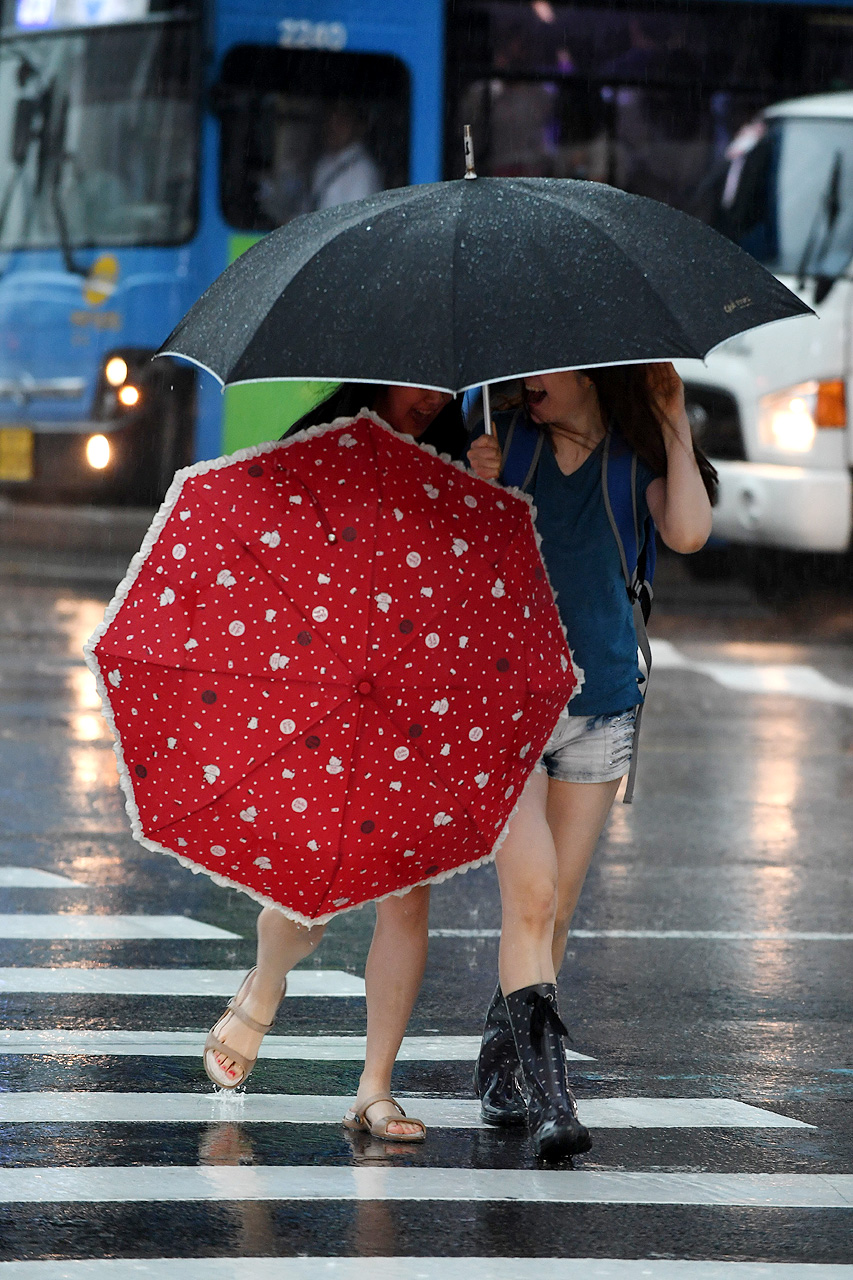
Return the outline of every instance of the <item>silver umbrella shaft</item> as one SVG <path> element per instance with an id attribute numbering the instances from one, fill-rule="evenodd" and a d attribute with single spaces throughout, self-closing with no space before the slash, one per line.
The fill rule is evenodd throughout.
<path id="1" fill-rule="evenodd" d="M 488 384 L 482 384 L 482 404 L 483 408 L 485 432 L 490 436 L 495 434 L 491 414 L 490 393 Z"/>

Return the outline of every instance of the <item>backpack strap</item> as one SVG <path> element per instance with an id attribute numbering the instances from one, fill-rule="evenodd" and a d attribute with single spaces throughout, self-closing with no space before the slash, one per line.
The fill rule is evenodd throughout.
<path id="1" fill-rule="evenodd" d="M 517 488 L 524 492 L 532 482 L 537 470 L 545 433 L 528 424 L 518 408 L 511 420 L 503 450 L 503 460 L 501 480 L 504 485 Z"/>
<path id="2" fill-rule="evenodd" d="M 646 520 L 641 539 L 637 505 L 637 456 L 612 428 L 607 430 L 602 455 L 602 489 L 605 508 L 618 550 L 628 597 L 631 604 L 638 646 L 646 668 L 642 681 L 647 695 L 652 664 L 652 654 L 646 627 L 653 596 L 651 583 L 655 562 L 655 542 L 654 525 L 650 517 Z M 644 703 L 640 702 L 637 712 L 631 760 L 623 803 L 632 803 L 638 757 L 638 747 Z"/>

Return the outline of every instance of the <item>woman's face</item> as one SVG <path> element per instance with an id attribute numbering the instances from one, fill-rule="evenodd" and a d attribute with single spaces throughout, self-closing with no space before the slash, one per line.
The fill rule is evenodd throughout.
<path id="1" fill-rule="evenodd" d="M 374 411 L 398 432 L 420 438 L 452 397 L 447 393 L 416 387 L 391 385 L 381 389 L 374 403 Z"/>
<path id="2" fill-rule="evenodd" d="M 545 423 L 570 423 L 588 408 L 596 393 L 593 385 L 586 376 L 576 371 L 563 371 L 554 373 L 535 375 L 524 379 L 530 415 L 534 420 Z"/>

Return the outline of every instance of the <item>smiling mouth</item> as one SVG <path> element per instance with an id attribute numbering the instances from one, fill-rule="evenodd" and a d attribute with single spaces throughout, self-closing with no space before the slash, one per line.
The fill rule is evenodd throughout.
<path id="1" fill-rule="evenodd" d="M 534 390 L 526 387 L 526 398 L 529 408 L 532 409 L 538 406 L 545 400 L 547 393 L 545 390 Z"/>

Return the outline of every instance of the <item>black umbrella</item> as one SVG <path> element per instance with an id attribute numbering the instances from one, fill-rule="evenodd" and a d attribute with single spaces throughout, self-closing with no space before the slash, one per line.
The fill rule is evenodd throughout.
<path id="1" fill-rule="evenodd" d="M 400 188 L 296 219 L 258 242 L 214 282 L 165 342 L 160 352 L 193 360 L 227 384 L 272 379 L 298 379 L 403 383 L 452 391 L 525 374 L 598 365 L 703 356 L 737 333 L 775 320 L 809 313 L 810 309 L 746 253 L 696 219 L 659 202 L 595 183 L 541 178 L 482 178 Z"/>

